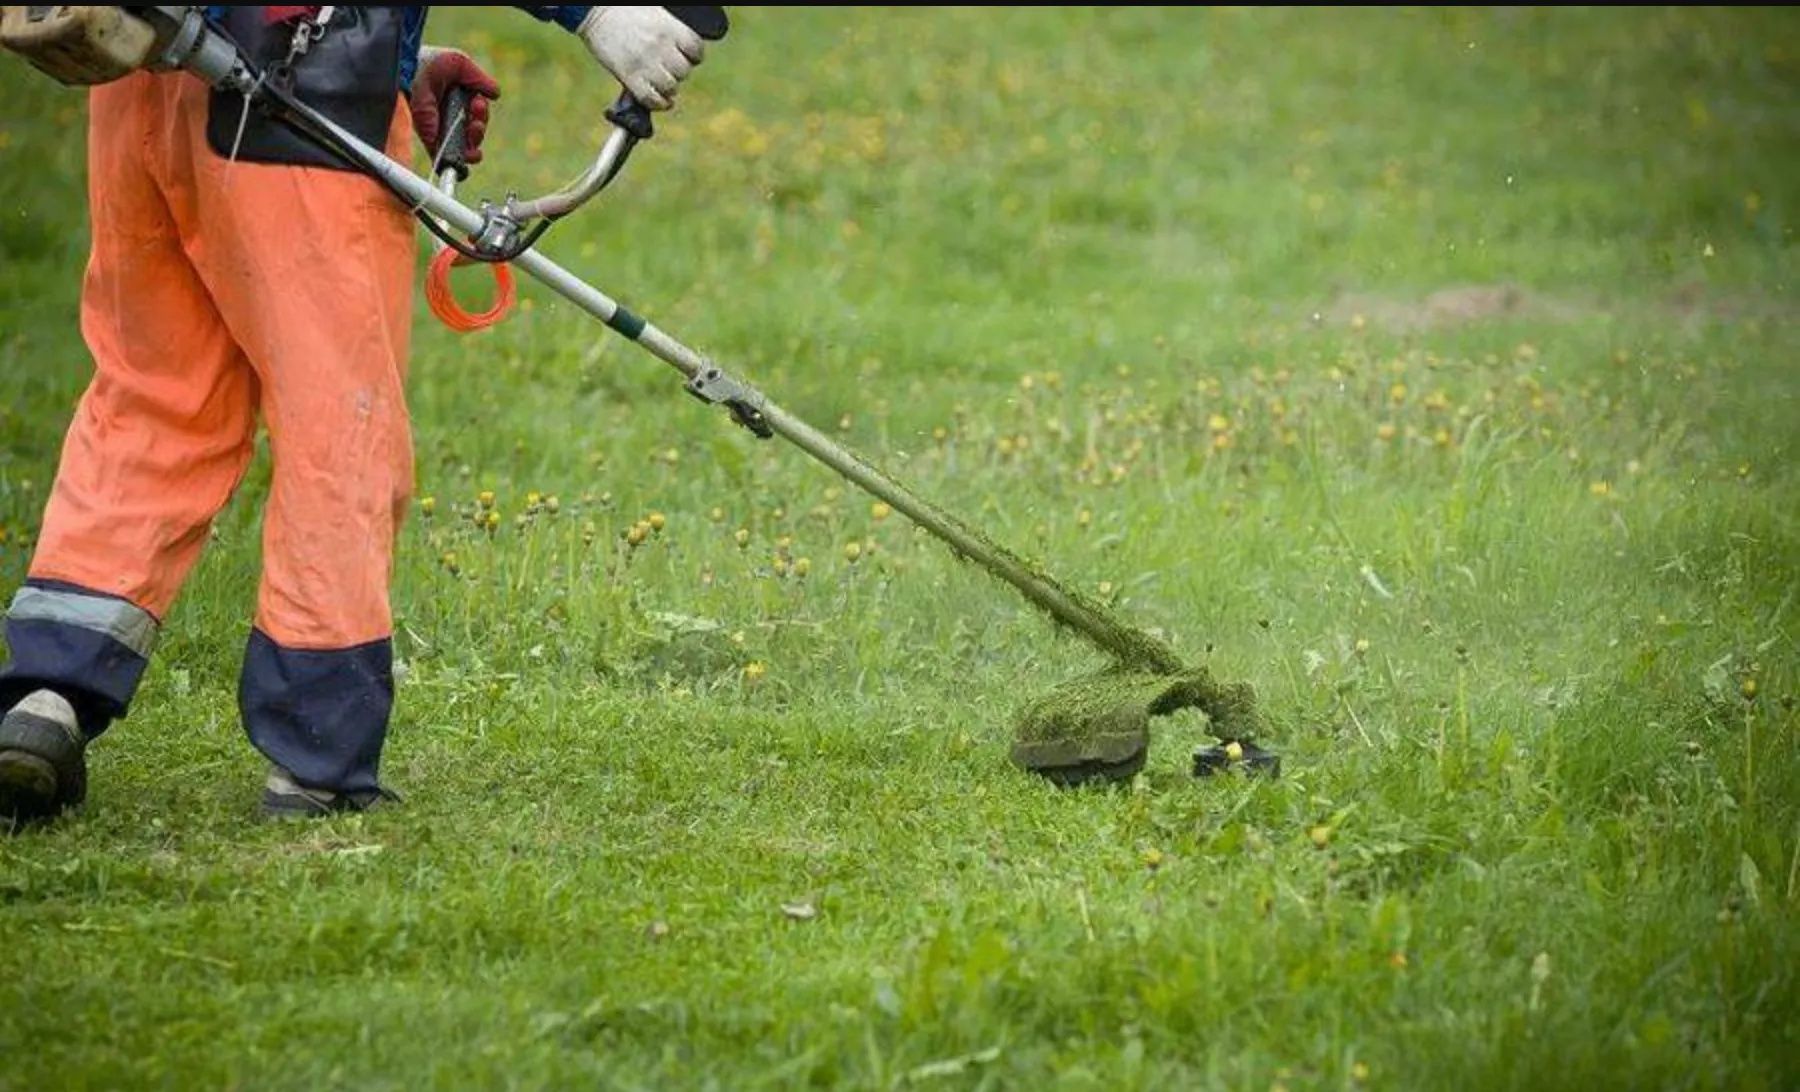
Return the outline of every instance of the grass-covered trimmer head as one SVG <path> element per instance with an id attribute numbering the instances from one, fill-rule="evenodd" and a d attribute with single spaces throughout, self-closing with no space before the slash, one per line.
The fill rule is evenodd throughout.
<path id="1" fill-rule="evenodd" d="M 1213 732 L 1228 743 L 1202 749 L 1196 756 L 1195 773 L 1202 775 L 1239 765 L 1249 772 L 1277 773 L 1279 760 L 1253 743 L 1262 726 L 1253 689 L 1246 683 L 1219 684 L 1204 667 L 1171 673 L 1116 667 L 1066 683 L 1020 712 L 1011 754 L 1014 764 L 1063 785 L 1128 779 L 1142 769 L 1148 756 L 1151 719 L 1194 707 L 1208 717 Z"/>

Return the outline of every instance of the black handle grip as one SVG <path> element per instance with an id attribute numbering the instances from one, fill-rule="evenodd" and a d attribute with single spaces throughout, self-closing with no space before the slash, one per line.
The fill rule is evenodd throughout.
<path id="1" fill-rule="evenodd" d="M 442 129 L 440 135 L 437 170 L 454 169 L 458 181 L 466 180 L 470 172 L 466 157 L 466 132 L 473 95 L 466 87 L 457 86 L 446 92 L 441 105 Z"/>
<path id="2" fill-rule="evenodd" d="M 664 8 L 705 40 L 713 41 L 722 40 L 729 30 L 729 20 L 724 7 L 697 6 L 695 7 L 670 7 Z"/>
<path id="3" fill-rule="evenodd" d="M 629 91 L 622 91 L 619 97 L 606 111 L 605 118 L 638 140 L 647 140 L 655 136 L 651 111 L 636 100 Z M 671 7 L 664 8 L 705 40 L 716 41 L 723 39 L 729 31 L 729 19 L 723 7 L 709 6 Z"/>

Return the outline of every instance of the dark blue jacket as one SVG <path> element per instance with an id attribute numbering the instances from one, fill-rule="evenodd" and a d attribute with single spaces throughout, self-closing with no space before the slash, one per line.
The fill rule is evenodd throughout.
<path id="1" fill-rule="evenodd" d="M 407 6 L 404 22 L 397 83 L 402 91 L 409 90 L 416 70 L 419 51 L 422 44 L 424 27 L 430 8 L 426 6 Z M 572 32 L 577 29 L 590 10 L 592 6 L 513 6 L 545 22 L 553 22 Z M 207 9 L 208 18 L 216 20 L 222 16 L 223 8 L 215 6 Z"/>

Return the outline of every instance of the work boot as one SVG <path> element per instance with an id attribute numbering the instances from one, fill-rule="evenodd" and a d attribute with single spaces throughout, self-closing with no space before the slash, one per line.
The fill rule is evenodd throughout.
<path id="1" fill-rule="evenodd" d="M 344 793 L 302 786 L 281 766 L 271 766 L 265 784 L 262 807 L 266 816 L 277 819 L 320 817 L 352 812 L 360 813 L 400 802 L 397 795 L 383 788 L 361 793 Z"/>
<path id="2" fill-rule="evenodd" d="M 55 691 L 44 689 L 30 693 L 0 719 L 0 820 L 15 824 L 51 818 L 64 809 L 80 804 L 86 795 L 85 738 L 71 703 Z"/>

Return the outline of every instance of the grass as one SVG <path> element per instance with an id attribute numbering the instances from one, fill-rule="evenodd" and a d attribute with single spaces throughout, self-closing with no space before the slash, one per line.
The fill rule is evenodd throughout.
<path id="1" fill-rule="evenodd" d="M 551 233 L 550 252 L 1008 541 L 1265 696 L 1288 772 L 1274 784 L 1187 777 L 1201 722 L 1162 723 L 1146 774 L 1120 791 L 1059 792 L 1007 765 L 1007 722 L 1023 700 L 1099 663 L 1001 588 L 782 445 L 760 443 L 679 393 L 673 375 L 533 286 L 501 328 L 459 339 L 419 315 L 413 388 L 423 512 L 406 529 L 396 581 L 402 700 L 386 766 L 405 810 L 296 828 L 253 821 L 260 766 L 235 724 L 234 679 L 254 596 L 260 463 L 176 611 L 134 714 L 93 749 L 93 798 L 82 814 L 0 844 L 0 1083 L 12 1087 L 1793 1088 L 1800 1080 L 1799 408 L 1793 245 L 1800 165 L 1797 20 L 1790 11 L 746 10 L 614 194 Z M 0 588 L 21 580 L 62 430 L 88 368 L 74 317 L 84 248 L 82 101 L 6 63 L 0 157 Z M 432 30 L 490 60 L 507 89 L 474 191 L 536 188 L 569 173 L 594 144 L 605 87 L 573 43 L 517 14 L 440 10 Z M 622 537 L 654 511 L 667 521 L 634 549 Z"/>

